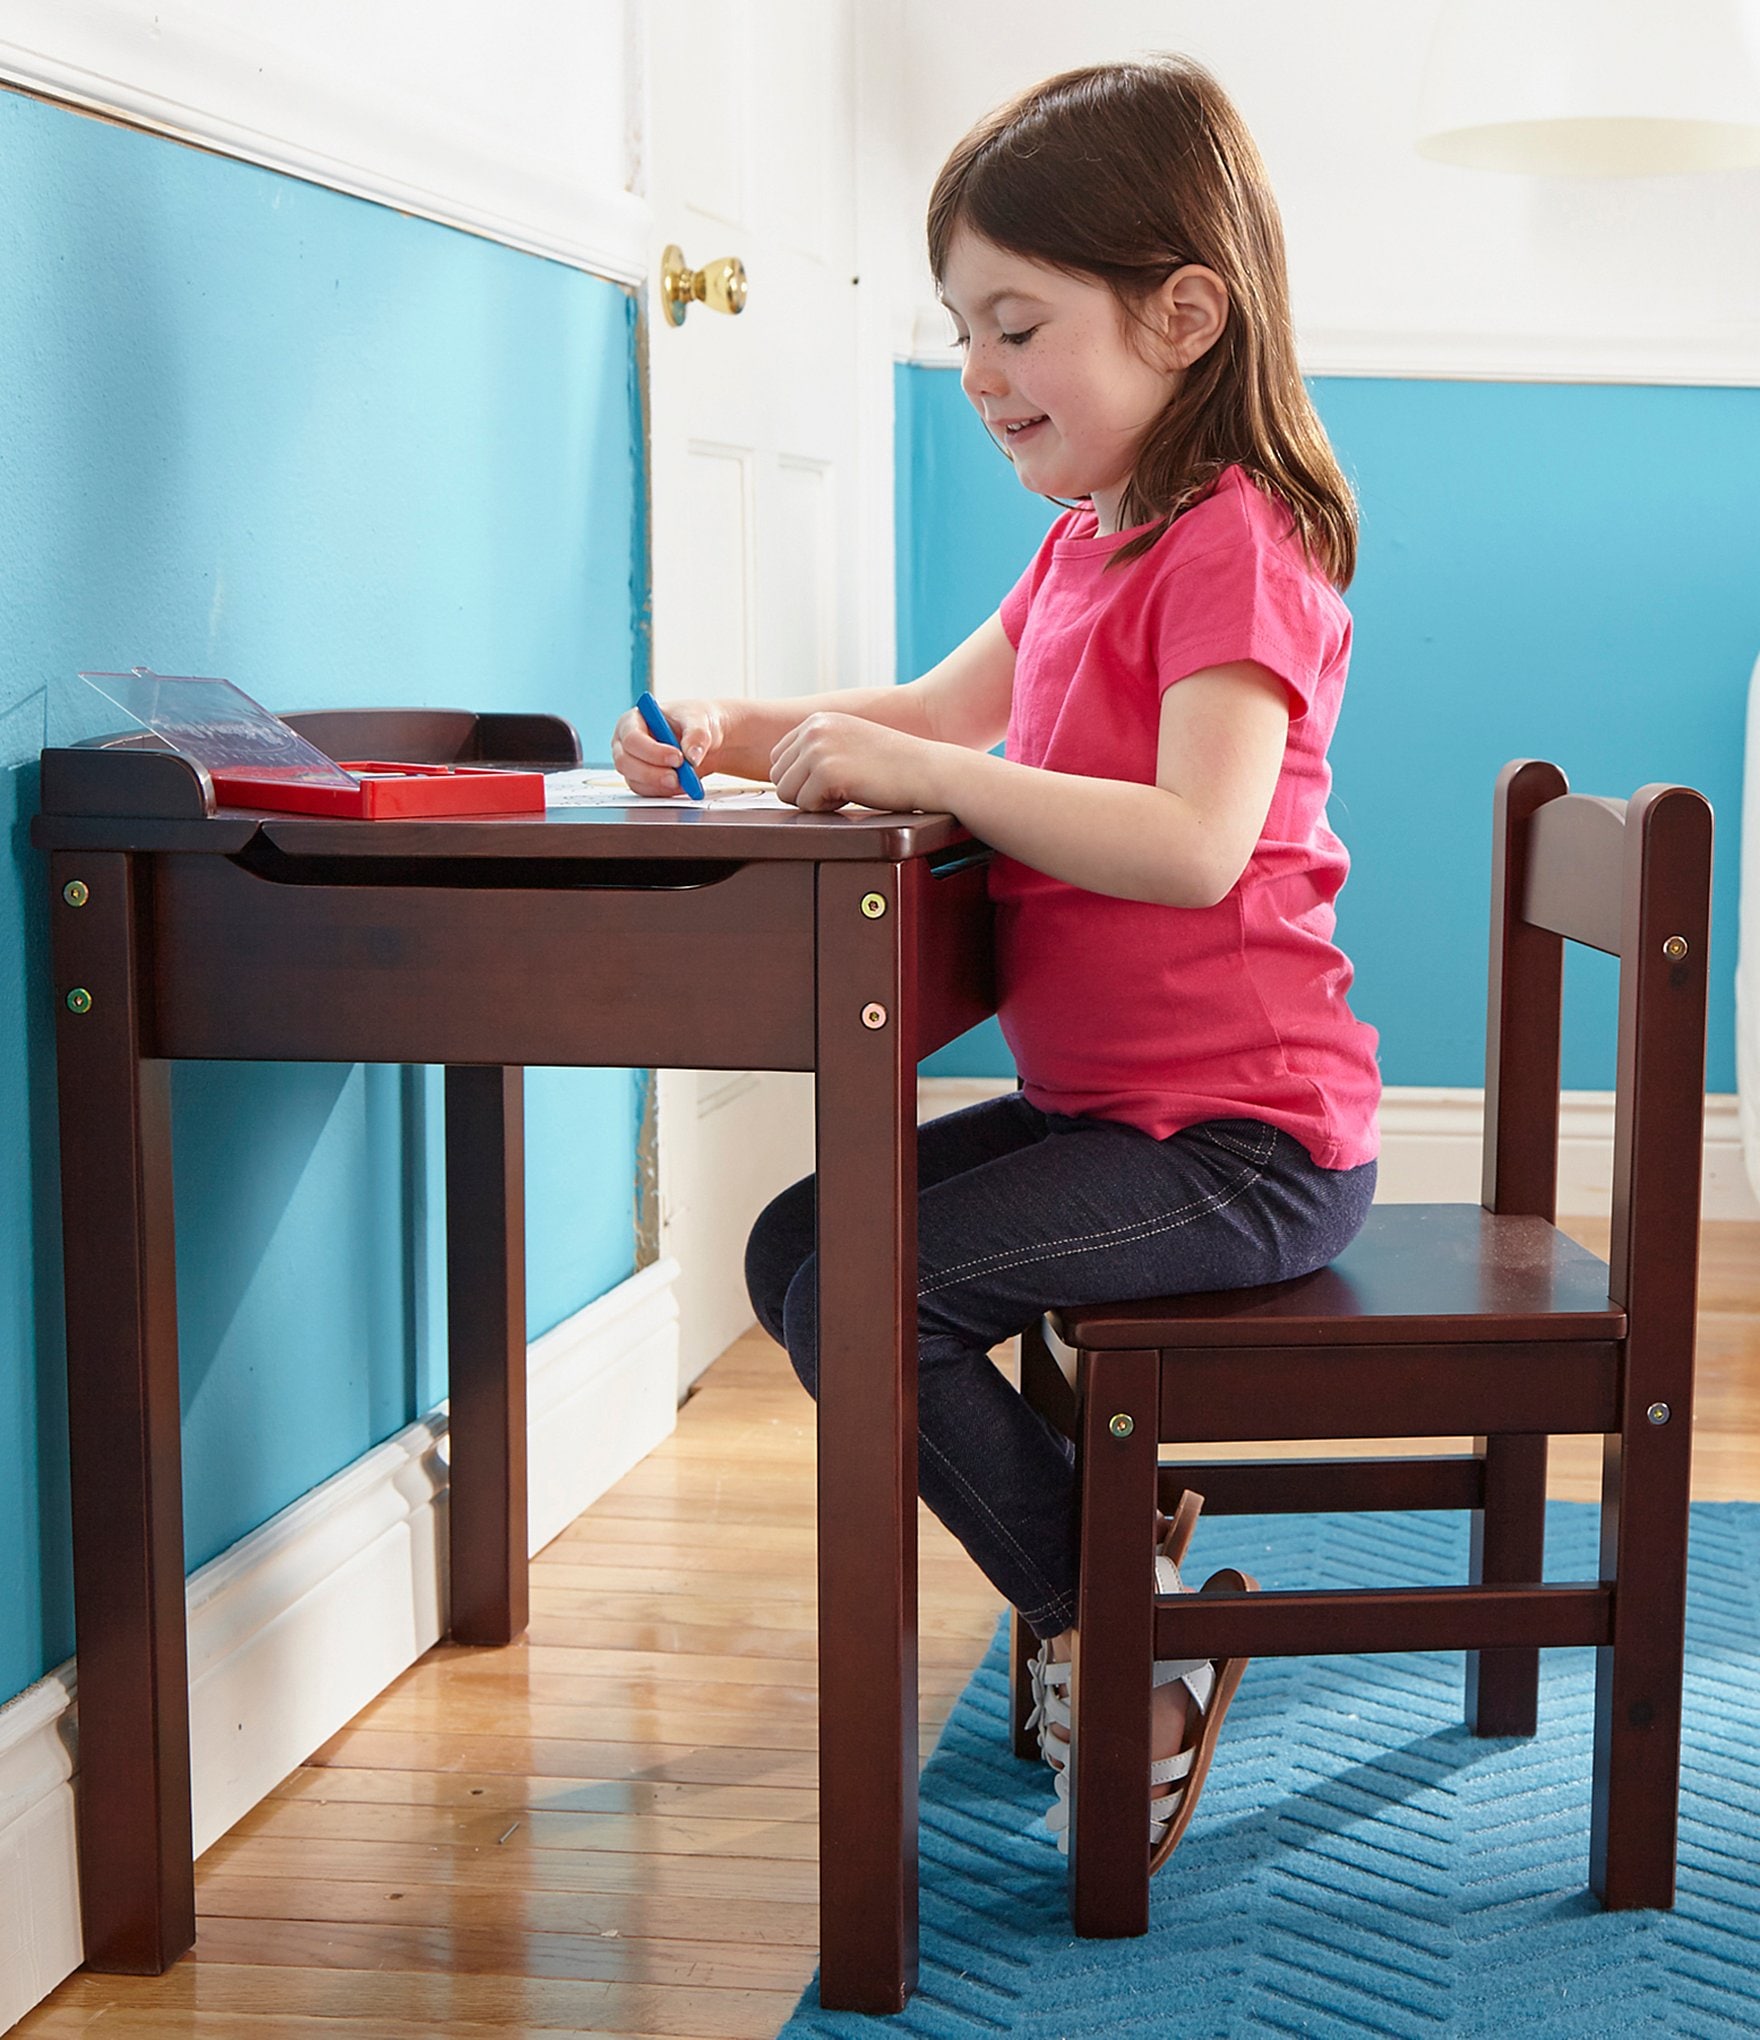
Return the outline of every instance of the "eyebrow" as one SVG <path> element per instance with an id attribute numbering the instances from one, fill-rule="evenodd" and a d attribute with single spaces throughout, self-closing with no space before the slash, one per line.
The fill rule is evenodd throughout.
<path id="1" fill-rule="evenodd" d="M 990 293 L 978 302 L 974 309 L 974 315 L 980 315 L 989 311 L 1000 302 L 1011 299 L 1041 308 L 1047 303 L 1028 291 L 1010 287 Z M 943 295 L 942 304 L 954 318 L 963 316 Z"/>

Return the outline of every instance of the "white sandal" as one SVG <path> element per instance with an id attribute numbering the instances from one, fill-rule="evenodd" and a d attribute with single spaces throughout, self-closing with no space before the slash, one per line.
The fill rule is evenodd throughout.
<path id="1" fill-rule="evenodd" d="M 1048 1642 L 1041 1640 L 1031 1663 L 1030 1674 L 1033 1705 L 1025 1726 L 1038 1731 L 1039 1755 L 1055 1773 L 1062 1773 L 1062 1762 L 1053 1752 L 1068 1747 L 1071 1726 L 1069 1704 L 1071 1667 L 1070 1660 L 1051 1661 Z M 1162 1536 L 1155 1567 L 1155 1592 L 1164 1593 L 1185 1591 L 1178 1568 L 1190 1544 L 1203 1505 L 1204 1495 L 1194 1490 L 1182 1490 Z M 1155 1667 L 1155 1684 L 1163 1684 L 1187 1669 L 1164 1661 Z"/>
<path id="2" fill-rule="evenodd" d="M 1242 1659 L 1155 1662 L 1153 1679 L 1157 1686 L 1179 1679 L 1186 1685 L 1192 1704 L 1186 1745 L 1175 1756 L 1154 1761 L 1149 1769 L 1149 1870 L 1151 1875 L 1168 1860 L 1190 1823 L 1207 1775 L 1223 1721 L 1249 1661 Z M 1066 1768 L 1054 1765 L 1054 1804 L 1045 1816 L 1046 1827 L 1057 1836 L 1058 1853 L 1068 1854 L 1069 1785 Z M 1212 1575 L 1198 1591 L 1257 1591 L 1257 1581 L 1231 1567 Z M 1167 1561 L 1157 1560 L 1157 1593 L 1187 1591 Z M 1165 1584 L 1166 1573 L 1173 1573 L 1174 1585 Z M 1178 1788 L 1171 1793 L 1158 1790 L 1170 1784 Z M 1062 1709 L 1067 1725 L 1067 1697 Z M 1197 1734 L 1189 1734 L 1195 1721 Z"/>

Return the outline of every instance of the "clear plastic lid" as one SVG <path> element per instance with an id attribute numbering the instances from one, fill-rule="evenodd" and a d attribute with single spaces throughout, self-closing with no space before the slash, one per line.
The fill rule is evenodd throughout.
<path id="1" fill-rule="evenodd" d="M 143 731 L 211 773 L 251 770 L 299 783 L 352 787 L 356 780 L 281 720 L 224 678 L 160 675 L 142 666 L 125 673 L 81 672 L 73 684 L 55 688 L 50 707 L 50 738 L 56 744 L 86 743 L 111 737 L 127 739 Z"/>

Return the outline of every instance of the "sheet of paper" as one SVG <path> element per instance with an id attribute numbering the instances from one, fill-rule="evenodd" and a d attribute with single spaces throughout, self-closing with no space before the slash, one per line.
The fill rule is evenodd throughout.
<path id="1" fill-rule="evenodd" d="M 633 792 L 616 772 L 600 765 L 546 774 L 546 808 L 555 809 L 590 807 L 624 808 L 629 807 L 687 808 L 697 805 L 682 796 L 643 796 Z M 795 812 L 770 789 L 729 775 L 710 774 L 704 782 L 706 805 L 717 810 L 748 809 Z"/>

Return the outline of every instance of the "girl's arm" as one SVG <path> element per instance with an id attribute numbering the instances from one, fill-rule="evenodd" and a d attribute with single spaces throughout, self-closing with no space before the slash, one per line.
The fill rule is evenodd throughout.
<path id="1" fill-rule="evenodd" d="M 802 722 L 815 715 L 854 718 L 939 744 L 987 749 L 1006 734 L 1016 654 L 994 614 L 932 670 L 908 684 L 775 699 L 673 699 L 661 704 L 691 762 L 702 771 L 721 771 L 760 781 L 770 778 L 772 753 Z M 632 708 L 615 725 L 612 747 L 614 764 L 635 792 L 661 795 L 677 793 L 678 748 L 658 744 Z"/>
<path id="2" fill-rule="evenodd" d="M 1169 905 L 1204 908 L 1218 903 L 1236 884 L 1262 831 L 1283 759 L 1290 703 L 1284 683 L 1263 666 L 1247 660 L 1193 674 L 1167 689 L 1162 699 L 1154 785 L 1072 775 L 1023 765 L 955 746 L 862 727 L 835 713 L 808 718 L 779 747 L 773 770 L 779 794 L 805 808 L 831 808 L 852 800 L 881 809 L 947 809 L 990 846 L 1050 875 L 1096 893 Z"/>

